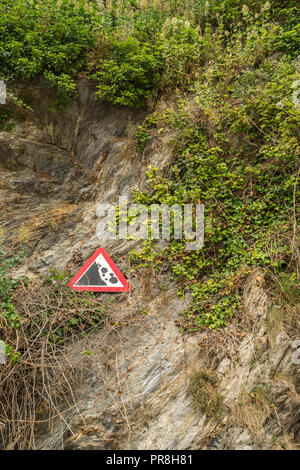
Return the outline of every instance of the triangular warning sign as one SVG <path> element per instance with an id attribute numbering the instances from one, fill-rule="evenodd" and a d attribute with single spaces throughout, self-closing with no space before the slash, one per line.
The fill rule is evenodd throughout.
<path id="1" fill-rule="evenodd" d="M 129 292 L 129 284 L 117 268 L 104 248 L 99 248 L 85 264 L 68 284 L 72 289 L 80 291 L 112 292 Z"/>

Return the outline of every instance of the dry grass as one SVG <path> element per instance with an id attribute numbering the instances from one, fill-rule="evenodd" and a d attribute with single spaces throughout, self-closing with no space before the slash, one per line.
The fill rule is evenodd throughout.
<path id="1" fill-rule="evenodd" d="M 0 224 L 3 229 L 3 236 L 7 250 L 13 250 L 17 253 L 22 244 L 26 244 L 29 252 L 42 240 L 49 236 L 60 231 L 72 221 L 78 222 L 81 216 L 77 205 L 63 202 L 54 199 L 48 203 L 29 197 L 17 199 L 12 202 L 6 200 L 10 207 L 9 213 L 10 217 L 8 215 L 7 208 L 3 207 L 3 211 L 0 211 Z"/>
<path id="2" fill-rule="evenodd" d="M 5 449 L 35 449 L 35 428 L 38 423 L 50 423 L 59 416 L 65 422 L 61 409 L 62 403 L 65 411 L 76 407 L 76 398 L 73 391 L 80 382 L 89 357 L 89 351 L 80 351 L 80 341 L 90 333 L 104 327 L 106 320 L 106 311 L 109 299 L 88 294 L 80 296 L 58 280 L 56 283 L 48 282 L 26 285 L 22 283 L 15 292 L 14 303 L 21 316 L 20 328 L 11 328 L 7 319 L 1 314 L 1 338 L 16 351 L 21 352 L 20 359 L 7 361 L 6 365 L 0 367 L 0 448 Z"/>
<path id="3" fill-rule="evenodd" d="M 272 450 L 299 450 L 300 446 L 296 444 L 295 443 L 292 435 L 288 434 L 284 434 L 277 439 L 274 439 L 272 447 Z"/>
<path id="4" fill-rule="evenodd" d="M 273 345 L 276 338 L 279 332 L 282 331 L 283 323 L 284 316 L 282 308 L 278 306 L 273 306 L 269 311 L 267 316 L 266 323 L 266 329 L 271 345 Z"/>
<path id="5" fill-rule="evenodd" d="M 63 223 L 72 215 L 76 208 L 74 204 L 61 203 L 52 208 L 46 213 L 42 213 L 34 216 L 30 218 L 26 224 L 22 224 L 32 233 L 31 239 L 33 236 L 33 232 L 37 231 L 46 227 L 50 227 L 55 228 L 59 226 Z"/>
<path id="6" fill-rule="evenodd" d="M 294 380 L 282 375 L 279 375 L 272 380 L 272 393 L 275 405 L 278 413 L 279 428 L 278 435 L 288 435 L 292 437 L 294 444 L 298 442 L 298 448 L 300 443 L 300 394 L 298 393 L 299 389 L 299 378 L 297 375 Z"/>
<path id="7" fill-rule="evenodd" d="M 145 325 L 149 316 L 139 314 L 149 294 L 149 287 L 143 281 L 138 292 L 111 296 L 95 293 L 75 292 L 65 285 L 67 280 L 60 278 L 61 274 L 54 272 L 49 279 L 43 282 L 36 280 L 27 285 L 23 283 L 14 292 L 13 302 L 22 317 L 19 328 L 11 328 L 0 311 L 1 339 L 21 353 L 20 360 L 0 367 L 0 449 L 36 449 L 41 442 L 39 436 L 50 435 L 52 430 L 59 428 L 64 430 L 64 441 L 60 444 L 64 447 L 66 439 L 70 444 L 79 437 L 69 424 L 70 415 L 75 414 L 82 432 L 88 431 L 89 427 L 79 409 L 79 405 L 86 396 L 86 382 L 90 377 L 97 378 L 97 382 L 103 393 L 108 399 L 122 425 L 112 434 L 111 439 L 120 440 L 120 432 L 127 441 L 131 434 L 131 403 L 126 401 L 124 397 L 128 393 L 127 378 L 129 371 L 128 364 L 125 358 L 124 344 L 129 340 L 127 336 L 130 326 L 134 323 Z M 79 254 L 72 259 L 72 272 L 82 261 Z M 74 318 L 80 320 L 75 324 L 71 324 Z M 81 443 L 76 441 L 77 448 Z"/>
<path id="8" fill-rule="evenodd" d="M 222 414 L 223 408 L 223 400 L 221 395 L 218 389 L 218 381 L 215 375 L 209 371 L 205 370 L 201 370 L 196 372 L 191 376 L 188 388 L 188 392 L 191 396 L 195 407 L 208 416 L 212 416 L 217 419 Z"/>
<path id="9" fill-rule="evenodd" d="M 273 407 L 268 396 L 267 390 L 263 387 L 257 387 L 250 392 L 245 392 L 241 393 L 239 400 L 233 407 L 233 418 L 236 425 L 249 429 L 258 439 L 262 439 L 264 432 L 263 426 L 264 426 L 267 420 L 271 415 Z"/>

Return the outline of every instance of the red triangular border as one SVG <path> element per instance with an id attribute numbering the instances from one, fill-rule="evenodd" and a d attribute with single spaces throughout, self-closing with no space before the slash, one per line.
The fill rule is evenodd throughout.
<path id="1" fill-rule="evenodd" d="M 68 286 L 77 291 L 84 291 L 107 292 L 129 292 L 129 284 L 114 263 L 104 248 L 98 248 L 94 253 L 68 284 Z M 118 278 L 123 285 L 123 287 L 114 287 L 102 286 L 96 287 L 90 286 L 92 287 L 86 286 L 74 286 L 78 280 L 87 270 L 98 256 L 101 253 L 105 259 L 114 273 Z"/>

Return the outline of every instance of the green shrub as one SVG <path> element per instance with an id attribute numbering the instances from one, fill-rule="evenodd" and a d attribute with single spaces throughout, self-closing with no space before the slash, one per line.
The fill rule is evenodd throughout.
<path id="1" fill-rule="evenodd" d="M 132 261 L 147 266 L 147 249 L 152 264 L 159 266 L 158 262 L 166 263 L 179 285 L 179 294 L 192 293 L 190 308 L 180 322 L 182 328 L 192 331 L 205 327 L 215 329 L 226 324 L 229 319 L 242 313 L 242 285 L 252 266 L 261 266 L 277 275 L 281 272 L 293 273 L 295 256 L 287 234 L 293 230 L 294 201 L 298 194 L 297 177 L 300 150 L 297 133 L 299 110 L 291 101 L 293 81 L 298 77 L 289 56 L 278 58 L 269 58 L 267 45 L 272 29 L 264 28 L 266 41 L 261 44 L 262 35 L 252 31 L 242 40 L 241 34 L 232 35 L 231 43 L 224 46 L 223 54 L 218 54 L 194 85 L 195 99 L 192 108 L 189 100 L 178 100 L 176 111 L 169 115 L 168 124 L 178 134 L 172 143 L 173 159 L 168 172 L 149 171 L 149 190 L 136 192 L 134 196 L 135 202 L 145 204 L 181 204 L 202 202 L 205 206 L 205 243 L 203 249 L 195 252 L 187 252 L 184 247 L 185 241 L 171 240 L 167 247 L 154 255 L 154 244 L 148 245 L 141 254 L 133 252 Z M 165 121 L 162 115 L 157 121 Z"/>
<path id="2" fill-rule="evenodd" d="M 76 79 L 80 73 L 87 74 L 91 69 L 99 82 L 97 97 L 116 104 L 142 107 L 150 96 L 177 88 L 186 89 L 196 77 L 199 67 L 220 51 L 220 46 L 230 42 L 232 34 L 239 32 L 245 37 L 244 31 L 260 29 L 260 39 L 269 34 L 263 46 L 271 51 L 282 51 L 295 58 L 299 49 L 299 26 L 296 20 L 297 2 L 293 0 L 287 2 L 245 1 L 243 5 L 237 0 L 217 0 L 213 2 L 202 0 L 190 1 L 188 9 L 184 2 L 166 1 L 163 6 L 151 1 L 141 7 L 135 1 L 105 2 L 87 2 L 83 0 L 0 0 L 0 78 L 11 81 L 18 79 L 28 79 L 39 76 L 44 77 L 48 85 L 58 87 L 59 103 L 63 108 L 74 92 Z M 268 26 L 274 33 L 267 33 Z"/>
<path id="3" fill-rule="evenodd" d="M 0 75 L 7 80 L 24 79 L 32 78 L 36 76 L 44 75 L 47 79 L 48 84 L 59 85 L 59 92 L 67 94 L 74 89 L 74 85 L 69 82 L 86 66 L 87 54 L 95 43 L 94 27 L 95 23 L 94 13 L 86 8 L 86 2 L 78 1 L 38 0 L 34 2 L 27 0 L 6 0 L 0 2 Z"/>
<path id="4" fill-rule="evenodd" d="M 148 43 L 139 43 L 135 38 L 129 38 L 123 41 L 117 40 L 113 40 L 108 46 L 110 53 L 109 58 L 105 59 L 100 59 L 97 65 L 97 70 L 94 76 L 98 82 L 97 91 L 96 95 L 98 99 L 109 101 L 117 105 L 142 107 L 150 97 L 160 77 L 161 61 L 158 47 L 152 45 Z"/>
<path id="5" fill-rule="evenodd" d="M 205 370 L 200 370 L 202 371 L 195 372 L 190 378 L 188 389 L 188 392 L 191 396 L 195 407 L 208 416 L 213 416 L 216 420 L 220 417 L 223 411 L 224 407 L 223 403 L 223 399 L 218 389 L 218 381 L 216 376 L 210 373 Z"/>

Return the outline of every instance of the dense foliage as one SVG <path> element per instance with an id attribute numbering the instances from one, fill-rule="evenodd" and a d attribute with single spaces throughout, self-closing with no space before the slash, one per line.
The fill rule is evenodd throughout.
<path id="1" fill-rule="evenodd" d="M 275 275 L 283 275 L 296 282 L 295 259 L 295 248 L 291 242 L 295 236 L 295 210 L 299 161 L 299 150 L 297 128 L 299 121 L 299 111 L 291 101 L 292 84 L 296 77 L 294 67 L 286 57 L 274 59 L 261 50 L 259 60 L 261 66 L 255 67 L 257 44 L 260 34 L 241 44 L 239 35 L 224 52 L 216 53 L 215 60 L 194 85 L 195 98 L 191 108 L 190 101 L 178 100 L 177 110 L 172 114 L 165 113 L 152 119 L 152 125 L 159 129 L 168 128 L 177 130 L 177 137 L 173 143 L 174 162 L 166 177 L 158 169 L 150 168 L 149 173 L 150 191 L 135 193 L 136 202 L 147 204 L 164 203 L 169 205 L 202 202 L 205 206 L 205 245 L 201 251 L 185 252 L 184 243 L 175 240 L 169 244 L 165 250 L 155 254 L 146 243 L 143 253 L 133 253 L 133 259 L 159 264 L 167 262 L 182 286 L 181 293 L 191 290 L 193 299 L 183 327 L 190 329 L 206 326 L 216 328 L 225 324 L 228 318 L 241 310 L 241 282 L 249 272 L 251 266 L 260 266 Z M 147 122 L 143 130 L 147 133 Z M 139 129 L 138 138 L 143 134 Z"/>
<path id="2" fill-rule="evenodd" d="M 212 45 L 211 33 L 215 30 L 222 29 L 229 35 L 222 38 L 227 43 L 232 32 L 267 23 L 273 28 L 268 46 L 274 51 L 283 51 L 295 58 L 299 47 L 299 25 L 296 20 L 297 2 L 293 0 L 274 2 L 274 6 L 269 2 L 245 0 L 244 6 L 237 0 L 216 0 L 212 2 L 201 0 L 190 0 L 178 2 L 170 0 L 162 4 L 154 0 L 140 2 L 118 1 L 48 0 L 0 0 L 0 78 L 10 81 L 17 79 L 28 79 L 42 75 L 48 85 L 57 87 L 61 104 L 66 104 L 68 96 L 75 92 L 75 83 L 79 73 L 94 77 L 99 81 L 98 97 L 116 104 L 142 107 L 151 96 L 156 96 L 177 86 L 186 89 L 193 79 L 198 67 L 203 64 Z"/>
<path id="3" fill-rule="evenodd" d="M 60 104 L 65 105 L 69 97 L 76 92 L 76 80 L 83 75 L 97 80 L 97 98 L 114 104 L 140 107 L 155 104 L 161 95 L 177 93 L 176 109 L 151 115 L 139 129 L 136 138 L 138 151 L 143 152 L 156 133 L 176 134 L 172 143 L 173 157 L 172 165 L 163 173 L 158 169 L 149 169 L 149 191 L 135 193 L 136 202 L 178 204 L 202 202 L 205 206 L 205 245 L 202 251 L 188 252 L 184 251 L 184 243 L 174 240 L 160 253 L 148 241 L 141 253 L 133 252 L 133 258 L 143 265 L 163 265 L 178 278 L 181 294 L 191 290 L 193 299 L 182 327 L 191 330 L 205 326 L 216 328 L 225 324 L 228 318 L 241 310 L 240 285 L 252 266 L 261 266 L 269 275 L 286 278 L 289 285 L 295 279 L 297 250 L 295 242 L 296 206 L 299 153 L 297 127 L 299 123 L 299 107 L 293 98 L 299 78 L 297 59 L 299 44 L 298 1 L 207 0 L 167 1 L 162 4 L 154 0 L 142 1 L 0 0 L 0 75 L 8 82 L 42 76 L 48 85 L 56 87 Z M 6 120 L 4 110 L 0 121 Z"/>

